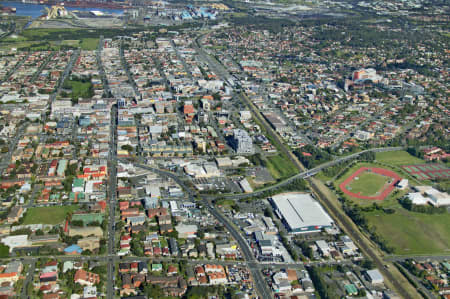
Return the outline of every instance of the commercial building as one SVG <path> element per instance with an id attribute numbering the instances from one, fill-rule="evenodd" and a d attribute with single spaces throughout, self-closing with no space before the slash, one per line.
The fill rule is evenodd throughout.
<path id="1" fill-rule="evenodd" d="M 291 131 L 291 129 L 281 117 L 277 114 L 273 112 L 263 112 L 262 114 L 275 130 L 276 132 L 281 133 L 287 132 Z"/>
<path id="2" fill-rule="evenodd" d="M 271 198 L 276 214 L 281 218 L 290 232 L 294 234 L 316 232 L 325 228 L 329 228 L 333 226 L 333 221 L 330 217 L 324 210 L 319 203 L 312 198 L 310 194 L 298 193 L 284 193 L 276 195 Z"/>
<path id="3" fill-rule="evenodd" d="M 379 284 L 383 283 L 384 280 L 382 274 L 376 269 L 372 269 L 374 270 L 370 270 L 366 271 L 365 275 L 368 280 L 373 284 Z"/>
<path id="4" fill-rule="evenodd" d="M 239 154 L 251 154 L 254 152 L 252 140 L 248 133 L 244 130 L 240 129 L 234 129 L 233 132 L 233 136 L 231 140 L 230 144 L 235 151 Z"/>
<path id="5" fill-rule="evenodd" d="M 360 81 L 364 81 L 369 80 L 375 83 L 378 83 L 382 78 L 381 76 L 377 74 L 375 69 L 371 68 L 366 68 L 368 69 L 360 69 L 354 72 L 352 77 L 353 81 L 357 82 Z"/>
<path id="6" fill-rule="evenodd" d="M 182 224 L 178 224 L 175 228 L 180 238 L 195 238 L 198 229 L 197 225 L 191 224 L 193 225 Z"/>
<path id="7" fill-rule="evenodd" d="M 8 236 L 1 239 L 1 243 L 5 244 L 5 245 L 9 246 L 10 250 L 11 253 L 14 248 L 18 248 L 25 247 L 31 245 L 31 242 L 29 242 L 28 237 L 28 235 L 15 235 L 13 236 Z"/>

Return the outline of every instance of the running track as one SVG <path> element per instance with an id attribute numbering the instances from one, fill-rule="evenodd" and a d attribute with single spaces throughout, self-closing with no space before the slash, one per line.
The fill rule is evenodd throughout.
<path id="1" fill-rule="evenodd" d="M 395 187 L 396 183 L 402 179 L 395 173 L 395 172 L 381 168 L 367 167 L 361 167 L 356 171 L 349 177 L 339 185 L 341 191 L 350 196 L 361 199 L 380 200 L 384 200 Z M 366 170 L 371 170 L 371 172 L 390 177 L 394 178 L 394 181 L 387 187 L 377 196 L 365 196 L 351 192 L 344 187 L 351 182 L 354 178 L 363 172 L 368 171 Z"/>

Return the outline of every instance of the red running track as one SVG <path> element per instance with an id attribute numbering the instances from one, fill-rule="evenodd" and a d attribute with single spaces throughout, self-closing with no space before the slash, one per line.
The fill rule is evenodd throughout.
<path id="1" fill-rule="evenodd" d="M 378 200 L 384 200 L 395 187 L 395 186 L 401 179 L 395 172 L 381 168 L 367 167 L 362 167 L 356 171 L 349 177 L 339 185 L 341 191 L 350 196 L 361 199 Z M 377 196 L 364 196 L 359 193 L 354 193 L 346 189 L 346 185 L 347 185 L 357 176 L 361 173 L 368 170 L 371 170 L 371 172 L 390 177 L 391 177 L 395 180 L 387 187 Z"/>

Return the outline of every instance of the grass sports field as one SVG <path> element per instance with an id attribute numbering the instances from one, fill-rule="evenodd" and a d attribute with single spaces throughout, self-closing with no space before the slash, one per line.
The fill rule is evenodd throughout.
<path id="1" fill-rule="evenodd" d="M 369 223 L 369 226 L 375 227 L 378 234 L 386 240 L 389 246 L 394 247 L 394 254 L 406 254 L 410 255 L 417 254 L 450 254 L 450 220 L 450 213 L 438 214 L 429 214 L 410 212 L 398 206 L 394 214 L 388 214 L 381 211 L 376 211 L 364 213 Z"/>
<path id="2" fill-rule="evenodd" d="M 61 223 L 64 221 L 68 213 L 75 211 L 79 207 L 76 205 L 69 206 L 64 206 L 46 207 L 32 208 L 28 209 L 24 218 L 23 223 L 24 225 L 31 224 L 38 224 L 40 223 L 45 224 L 49 224 L 53 225 Z"/>
<path id="3" fill-rule="evenodd" d="M 339 185 L 340 190 L 349 197 L 368 200 L 384 200 L 394 190 L 394 186 L 401 178 L 394 172 L 388 169 L 377 167 L 360 167 L 360 168 L 344 179 Z"/>
<path id="4" fill-rule="evenodd" d="M 376 160 L 379 162 L 388 164 L 393 165 L 404 165 L 411 164 L 424 163 L 424 161 L 420 159 L 409 154 L 408 152 L 404 151 L 390 151 L 388 152 L 380 152 L 376 153 Z"/>
<path id="5" fill-rule="evenodd" d="M 349 184 L 348 185 L 349 189 L 354 193 L 358 193 L 364 196 L 374 196 L 384 188 L 386 184 L 389 180 L 389 178 L 376 173 L 366 172 L 362 173 Z"/>
<path id="6" fill-rule="evenodd" d="M 373 227 L 378 235 L 382 237 L 386 242 L 388 246 L 394 248 L 394 254 L 405 255 L 446 255 L 450 254 L 450 213 L 438 214 L 430 214 L 411 212 L 405 209 L 398 203 L 397 199 L 405 195 L 408 190 L 402 190 L 394 189 L 386 199 L 382 201 L 376 201 L 364 199 L 360 199 L 344 194 L 346 198 L 363 207 L 367 207 L 371 205 L 375 202 L 381 207 L 391 209 L 396 212 L 392 214 L 387 213 L 382 210 L 377 210 L 361 213 L 367 219 L 369 227 Z M 374 163 L 358 163 L 351 167 L 341 176 L 334 182 L 335 190 L 340 190 L 338 186 L 361 167 L 380 167 L 391 170 L 395 172 L 402 177 L 409 179 L 410 184 L 418 184 L 399 166 L 413 164 L 423 164 L 424 161 L 412 156 L 404 151 L 377 153 L 376 157 L 377 161 L 387 165 L 381 165 Z M 359 182 L 359 186 L 353 186 L 354 182 L 350 182 L 350 187 L 357 191 L 362 191 L 357 188 L 362 187 L 368 192 L 372 191 L 370 186 L 371 182 L 377 179 L 376 177 L 363 177 L 361 173 Z M 378 183 L 374 183 L 373 189 L 377 188 Z"/>

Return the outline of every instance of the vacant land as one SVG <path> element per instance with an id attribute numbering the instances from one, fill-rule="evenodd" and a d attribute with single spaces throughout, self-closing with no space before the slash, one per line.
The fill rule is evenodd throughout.
<path id="1" fill-rule="evenodd" d="M 288 159 L 287 159 L 280 155 L 276 155 L 274 156 L 269 156 L 265 159 L 267 159 L 267 168 L 275 180 L 276 179 L 281 179 L 289 177 L 297 173 L 294 164 Z"/>
<path id="2" fill-rule="evenodd" d="M 411 164 L 424 163 L 424 161 L 420 159 L 409 154 L 408 152 L 404 151 L 391 151 L 387 152 L 382 152 L 376 153 L 376 160 L 379 162 L 394 165 L 404 165 Z"/>
<path id="3" fill-rule="evenodd" d="M 68 213 L 74 211 L 79 207 L 76 205 L 72 205 L 70 206 L 64 206 L 46 207 L 32 208 L 28 209 L 24 218 L 23 225 L 33 224 L 49 224 L 53 225 L 61 223 L 64 221 Z"/>
<path id="4" fill-rule="evenodd" d="M 349 190 L 354 193 L 359 194 L 363 196 L 375 196 L 379 192 L 383 190 L 386 184 L 390 178 L 374 173 L 373 173 L 367 171 L 362 173 L 356 177 L 354 179 L 351 183 L 347 185 Z"/>
<path id="5" fill-rule="evenodd" d="M 389 246 L 394 247 L 395 254 L 444 254 L 448 255 L 450 252 L 450 221 L 450 214 L 427 214 L 411 212 L 397 206 L 395 214 L 387 214 L 381 211 L 376 211 L 365 213 L 370 226 L 375 227 L 378 234 L 386 240 Z"/>

